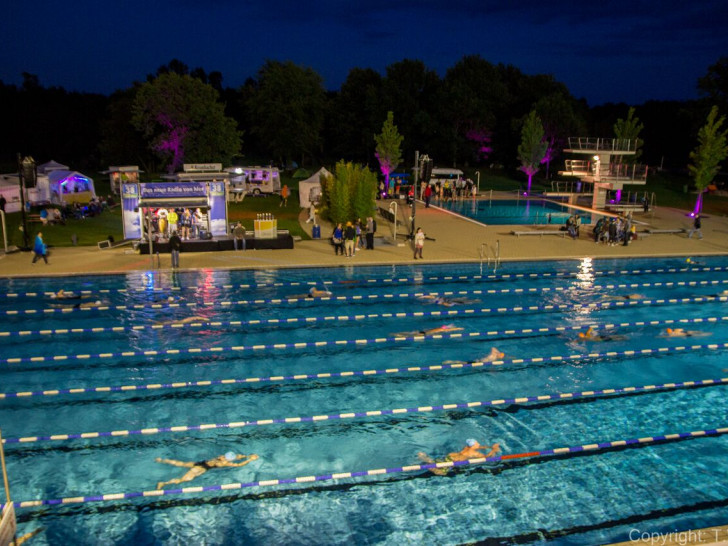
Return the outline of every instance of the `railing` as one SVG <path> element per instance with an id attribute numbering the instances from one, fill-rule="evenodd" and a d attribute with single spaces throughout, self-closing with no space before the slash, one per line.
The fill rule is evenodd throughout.
<path id="1" fill-rule="evenodd" d="M 568 137 L 569 149 L 587 151 L 599 151 L 626 152 L 635 152 L 635 142 L 629 139 L 605 138 L 577 137 Z"/>

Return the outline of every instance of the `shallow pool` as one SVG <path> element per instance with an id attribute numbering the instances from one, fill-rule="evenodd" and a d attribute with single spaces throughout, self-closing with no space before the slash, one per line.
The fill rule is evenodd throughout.
<path id="1" fill-rule="evenodd" d="M 150 272 L 125 275 L 1 280 L 0 417 L 13 498 L 18 504 L 20 533 L 42 527 L 33 544 L 458 544 L 482 541 L 506 544 L 592 544 L 628 540 L 631 532 L 659 532 L 724 524 L 728 498 L 728 440 L 723 434 L 701 433 L 726 426 L 725 358 L 728 327 L 723 292 L 728 289 L 728 258 L 708 258 L 693 266 L 678 258 L 661 260 L 588 260 L 506 263 L 495 271 L 468 264 L 247 271 Z M 501 445 L 504 460 L 461 466 L 442 477 L 420 467 L 419 451 L 437 458 L 462 449 L 467 438 Z M 193 481 L 166 487 L 164 496 L 150 496 L 159 482 L 179 477 L 187 470 L 154 461 L 159 458 L 201 462 L 230 451 L 260 456 L 244 467 L 212 469 Z M 332 292 L 329 299 L 305 299 L 313 283 Z M 495 346 L 506 355 L 495 364 L 478 361 Z M 48 295 L 63 288 L 83 298 L 59 301 Z M 644 438 L 697 431 L 699 436 L 651 441 Z M 445 324 L 460 329 L 438 335 L 419 334 Z M 667 328 L 693 331 L 693 337 L 667 337 Z M 602 340 L 580 338 L 592 325 Z"/>
<path id="2" fill-rule="evenodd" d="M 457 200 L 452 200 L 446 203 L 433 203 L 445 209 L 488 225 L 517 225 L 544 224 L 563 225 L 574 212 L 566 206 L 550 200 L 526 198 L 514 200 L 507 200 L 482 198 L 478 200 L 467 199 Z M 591 215 L 581 214 L 581 221 L 585 224 L 591 223 Z"/>

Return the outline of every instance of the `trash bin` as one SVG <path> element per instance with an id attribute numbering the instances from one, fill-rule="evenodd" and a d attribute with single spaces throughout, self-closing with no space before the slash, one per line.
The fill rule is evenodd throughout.
<path id="1" fill-rule="evenodd" d="M 312 235 L 313 239 L 320 239 L 321 237 L 321 229 L 320 225 L 314 224 L 313 226 Z"/>

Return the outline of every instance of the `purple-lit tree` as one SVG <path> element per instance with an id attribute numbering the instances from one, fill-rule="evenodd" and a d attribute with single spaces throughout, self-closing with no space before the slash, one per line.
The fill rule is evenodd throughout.
<path id="1" fill-rule="evenodd" d="M 382 133 L 373 137 L 376 143 L 375 154 L 380 164 L 380 169 L 385 177 L 385 183 L 387 191 L 389 191 L 389 176 L 397 167 L 402 160 L 401 151 L 401 145 L 404 137 L 399 134 L 397 127 L 393 122 L 393 111 L 388 111 L 387 118 L 382 127 Z"/>
<path id="2" fill-rule="evenodd" d="M 544 131 L 542 123 L 535 110 L 532 110 L 526 118 L 523 125 L 521 135 L 521 143 L 518 148 L 518 157 L 521 164 L 520 170 L 527 174 L 528 178 L 527 194 L 531 192 L 531 188 L 533 175 L 537 173 L 540 165 L 545 156 L 548 147 L 548 143 L 544 141 Z"/>
<path id="3" fill-rule="evenodd" d="M 491 145 L 492 137 L 492 132 L 486 128 L 471 128 L 466 131 L 465 138 L 475 146 L 474 158 L 477 163 L 484 162 L 489 156 L 493 150 Z"/>
<path id="4" fill-rule="evenodd" d="M 239 153 L 241 145 L 241 135 L 234 120 L 225 116 L 224 107 L 218 100 L 218 93 L 214 88 L 193 77 L 170 72 L 162 74 L 138 87 L 132 110 L 132 123 L 146 138 L 150 147 L 167 165 L 168 172 L 176 172 L 184 162 L 218 162 L 229 164 L 233 156 Z"/>
<path id="5" fill-rule="evenodd" d="M 714 179 L 720 169 L 720 165 L 728 155 L 728 148 L 726 144 L 728 129 L 721 131 L 721 127 L 725 120 L 725 116 L 718 117 L 718 106 L 713 106 L 707 118 L 707 123 L 698 131 L 698 146 L 689 154 L 692 163 L 688 165 L 688 169 L 695 182 L 698 193 L 694 210 L 694 214 L 701 213 L 704 192 Z"/>

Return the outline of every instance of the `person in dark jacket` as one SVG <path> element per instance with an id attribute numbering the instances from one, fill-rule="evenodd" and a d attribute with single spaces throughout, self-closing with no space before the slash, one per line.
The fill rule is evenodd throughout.
<path id="1" fill-rule="evenodd" d="M 177 231 L 173 231 L 173 232 L 169 239 L 169 243 L 171 256 L 172 268 L 179 268 L 179 254 L 181 249 L 182 243 Z"/>

